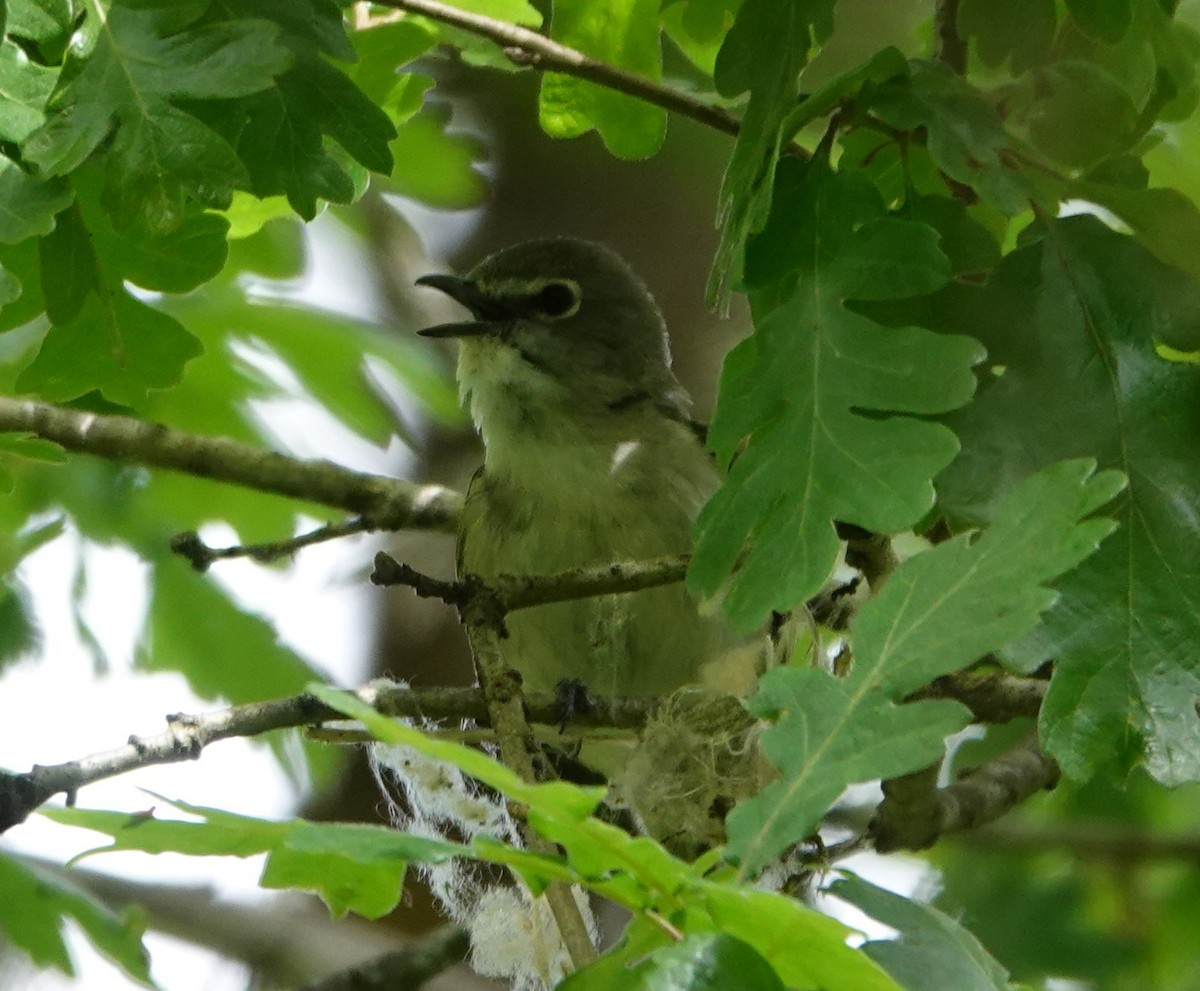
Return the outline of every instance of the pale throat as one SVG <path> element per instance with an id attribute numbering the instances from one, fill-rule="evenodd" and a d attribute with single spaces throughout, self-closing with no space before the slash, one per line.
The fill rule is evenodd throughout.
<path id="1" fill-rule="evenodd" d="M 599 396 L 581 397 L 542 371 L 529 366 L 515 351 L 498 342 L 475 339 L 461 349 L 458 378 L 462 395 L 485 444 L 485 470 L 494 479 L 545 490 L 587 495 L 590 486 L 627 482 L 629 472 L 645 466 L 646 448 L 675 442 L 674 427 L 651 410 L 631 409 L 611 411 Z"/>

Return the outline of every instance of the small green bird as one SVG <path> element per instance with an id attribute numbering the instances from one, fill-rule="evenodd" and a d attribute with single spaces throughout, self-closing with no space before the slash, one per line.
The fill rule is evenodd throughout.
<path id="1" fill-rule="evenodd" d="M 459 574 L 551 574 L 577 567 L 689 552 L 691 527 L 699 511 L 718 484 L 718 473 L 689 421 L 690 398 L 672 372 L 664 319 L 646 287 L 615 253 L 599 244 L 555 237 L 521 243 L 489 256 L 466 276 L 428 275 L 416 282 L 439 289 L 471 311 L 473 319 L 424 329 L 424 336 L 460 338 L 458 384 L 485 445 L 485 461 L 470 483 L 458 544 Z M 702 670 L 733 642 L 721 618 L 702 616 L 682 584 L 666 587 L 529 608 L 509 615 L 504 659 L 522 675 L 527 690 L 552 690 L 561 679 L 579 679 L 592 691 L 605 696 L 664 694 L 701 679 Z"/>

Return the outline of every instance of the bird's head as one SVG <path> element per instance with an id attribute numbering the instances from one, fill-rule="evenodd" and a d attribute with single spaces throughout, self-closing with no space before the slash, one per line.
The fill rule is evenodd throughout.
<path id="1" fill-rule="evenodd" d="M 500 384 L 513 397 L 558 394 L 569 402 L 612 404 L 643 397 L 656 402 L 678 404 L 681 390 L 670 368 L 670 356 L 663 317 L 646 287 L 619 256 L 600 244 L 569 238 L 547 238 L 520 243 L 489 256 L 465 276 L 426 275 L 416 283 L 441 290 L 470 311 L 472 319 L 423 329 L 422 336 L 461 339 L 460 383 L 466 392 Z"/>

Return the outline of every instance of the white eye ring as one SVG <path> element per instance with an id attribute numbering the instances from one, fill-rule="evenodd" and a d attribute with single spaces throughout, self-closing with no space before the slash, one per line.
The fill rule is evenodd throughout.
<path id="1" fill-rule="evenodd" d="M 547 281 L 531 293 L 528 298 L 530 307 L 543 317 L 553 321 L 569 318 L 578 312 L 582 301 L 582 294 L 579 284 L 573 279 L 556 279 Z"/>

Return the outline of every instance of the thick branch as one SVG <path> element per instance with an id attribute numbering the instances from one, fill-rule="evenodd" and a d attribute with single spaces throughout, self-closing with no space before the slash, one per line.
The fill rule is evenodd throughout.
<path id="1" fill-rule="evenodd" d="M 499 45 L 513 62 L 542 71 L 552 71 L 586 80 L 692 119 L 727 134 L 738 135 L 741 126 L 738 120 L 724 110 L 640 76 L 598 61 L 573 48 L 560 44 L 533 30 L 473 13 L 432 0 L 378 0 L 379 5 L 412 12 L 486 38 Z"/>
<path id="2" fill-rule="evenodd" d="M 943 789 L 936 788 L 937 768 L 933 767 L 883 783 L 884 798 L 870 826 L 876 849 L 883 853 L 904 849 L 917 850 L 929 847 L 942 835 L 972 829 L 993 821 L 1039 791 L 1054 787 L 1059 777 L 1057 763 L 1040 752 L 1035 735 L 1031 735 L 1024 743 L 998 758 L 968 772 L 955 783 Z"/>
<path id="3" fill-rule="evenodd" d="M 168 715 L 166 731 L 147 737 L 132 736 L 126 745 L 61 764 L 35 767 L 23 774 L 0 771 L 0 832 L 23 821 L 32 811 L 61 791 L 71 796 L 86 785 L 147 766 L 198 759 L 206 745 L 224 739 L 255 736 L 277 729 L 314 725 L 329 720 L 341 721 L 344 717 L 307 694 L 193 715 L 180 713 Z M 469 688 L 413 689 L 390 683 L 375 683 L 359 690 L 358 696 L 386 715 L 459 721 L 467 718 L 489 726 L 489 710 L 479 689 Z M 634 728 L 642 726 L 654 704 L 654 699 L 596 699 L 587 712 L 572 720 L 575 726 Z M 530 721 L 551 726 L 561 722 L 561 708 L 552 693 L 543 693 L 525 698 Z"/>
<path id="4" fill-rule="evenodd" d="M 360 514 L 376 529 L 414 528 L 453 531 L 463 502 L 459 494 L 438 485 L 423 485 L 352 471 L 329 462 L 296 459 L 227 438 L 192 435 L 130 417 L 88 413 L 33 401 L 0 397 L 0 431 L 23 431 L 54 442 L 71 451 L 99 456 L 118 462 L 172 470 L 304 500 Z"/>
<path id="5" fill-rule="evenodd" d="M 971 710 L 975 721 L 980 723 L 1001 724 L 1019 717 L 1036 718 L 1048 688 L 1048 681 L 1036 678 L 1016 676 L 1003 671 L 971 669 L 937 679 L 928 686 L 911 696 L 909 700 L 929 698 L 950 698 L 963 703 Z"/>

